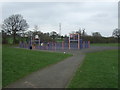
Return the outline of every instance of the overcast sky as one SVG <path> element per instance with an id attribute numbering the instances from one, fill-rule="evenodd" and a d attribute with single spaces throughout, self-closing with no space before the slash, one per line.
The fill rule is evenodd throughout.
<path id="1" fill-rule="evenodd" d="M 15 3 L 9 2 L 5 2 L 7 3 L 2 3 L 2 18 L 3 20 L 13 14 L 20 14 L 25 18 L 29 25 L 30 26 L 29 30 L 32 30 L 35 24 L 39 26 L 39 30 L 43 32 L 49 32 L 54 31 L 59 32 L 59 23 L 63 24 L 62 25 L 61 33 L 64 35 L 67 34 L 67 36 L 70 32 L 79 30 L 79 28 L 85 28 L 85 30 L 87 33 L 87 34 L 91 35 L 92 32 L 99 32 L 104 36 L 111 36 L 114 29 L 118 27 L 118 3 L 116 2 L 62 2 L 64 3 L 56 2 L 13 2 Z M 0 17 L 1 19 L 1 15 Z"/>

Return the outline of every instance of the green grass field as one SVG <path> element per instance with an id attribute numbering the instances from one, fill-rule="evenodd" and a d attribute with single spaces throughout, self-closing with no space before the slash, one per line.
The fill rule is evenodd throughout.
<path id="1" fill-rule="evenodd" d="M 2 45 L 0 43 L 0 90 L 2 87 Z"/>
<path id="2" fill-rule="evenodd" d="M 32 72 L 36 71 L 52 64 L 54 64 L 71 56 L 73 55 L 60 53 L 46 52 L 39 51 L 29 50 L 16 48 L 12 48 L 7 46 L 3 46 L 2 58 L 3 60 L 2 59 L 3 69 L 2 67 L 3 71 L 3 78 L 2 76 L 3 82 L 3 87 L 4 87 L 9 84 L 29 74 Z"/>
<path id="3" fill-rule="evenodd" d="M 109 51 L 104 51 L 92 53 L 88 53 L 85 58 L 84 62 L 82 64 L 78 69 L 76 72 L 76 73 L 73 77 L 73 78 L 68 86 L 70 88 L 117 88 L 118 82 L 118 51 L 116 50 L 107 50 Z"/>
<path id="4" fill-rule="evenodd" d="M 120 44 L 116 43 L 92 43 L 89 45 L 94 46 L 118 46 Z"/>

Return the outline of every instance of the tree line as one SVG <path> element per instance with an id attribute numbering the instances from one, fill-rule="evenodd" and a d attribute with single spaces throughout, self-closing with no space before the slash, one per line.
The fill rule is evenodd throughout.
<path id="1" fill-rule="evenodd" d="M 35 37 L 35 35 L 38 35 L 40 38 L 41 42 L 46 42 L 50 41 L 63 40 L 69 37 L 67 35 L 61 36 L 57 33 L 58 32 L 53 31 L 49 33 L 44 33 L 40 31 L 39 32 L 39 28 L 36 24 L 34 27 L 33 31 L 28 30 L 29 26 L 25 19 L 24 19 L 22 15 L 18 14 L 15 14 L 10 16 L 4 20 L 1 26 L 2 29 L 0 34 L 2 34 L 2 43 L 5 44 L 15 44 L 20 42 L 18 41 L 25 41 L 30 40 L 31 37 Z M 98 32 L 93 32 L 91 36 L 86 34 L 85 29 L 79 30 L 75 32 L 70 32 L 72 33 L 76 33 L 80 34 L 80 38 L 82 38 L 84 40 L 90 41 L 92 43 L 115 43 L 119 42 L 120 34 L 120 29 L 116 28 L 117 29 L 114 29 L 111 37 L 104 37 Z"/>

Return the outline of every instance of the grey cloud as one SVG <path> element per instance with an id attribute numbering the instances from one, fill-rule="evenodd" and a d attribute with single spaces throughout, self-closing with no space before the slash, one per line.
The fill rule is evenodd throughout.
<path id="1" fill-rule="evenodd" d="M 108 36 L 108 33 L 104 30 L 110 30 L 109 33 L 111 33 L 116 26 L 117 28 L 117 22 L 116 24 L 117 16 L 117 3 L 109 2 L 78 2 L 74 3 L 66 2 L 62 3 L 56 2 L 58 3 L 52 2 L 46 2 L 48 3 L 40 2 L 26 2 L 22 3 L 3 3 L 3 7 L 2 7 L 4 19 L 10 15 L 13 14 L 18 13 L 23 15 L 30 25 L 32 28 L 35 24 L 41 26 L 43 31 L 46 30 L 50 31 L 50 29 L 54 29 L 54 30 L 58 31 L 59 27 L 58 28 L 58 23 L 61 22 L 62 24 L 62 32 L 63 34 L 67 34 L 72 31 L 75 30 L 79 29 L 79 27 L 84 27 L 88 33 L 89 34 L 91 34 L 92 31 L 97 30 L 102 33 L 104 34 L 102 35 Z M 49 27 L 48 29 L 45 27 Z"/>

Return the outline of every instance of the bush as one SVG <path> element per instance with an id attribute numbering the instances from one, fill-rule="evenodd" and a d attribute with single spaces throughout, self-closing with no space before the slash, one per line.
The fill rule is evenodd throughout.
<path id="1" fill-rule="evenodd" d="M 118 43 L 118 40 L 116 38 L 112 37 L 96 37 L 90 36 L 87 36 L 83 37 L 83 40 L 86 41 L 90 41 L 92 43 Z"/>

